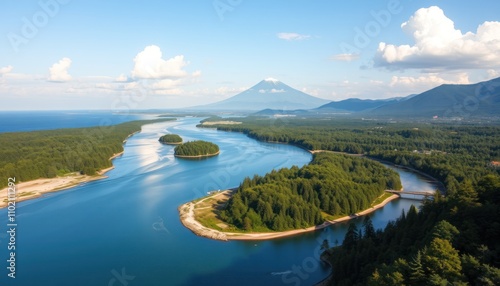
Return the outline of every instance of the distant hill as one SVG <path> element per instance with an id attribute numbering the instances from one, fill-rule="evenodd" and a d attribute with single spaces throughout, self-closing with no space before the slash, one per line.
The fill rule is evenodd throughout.
<path id="1" fill-rule="evenodd" d="M 323 111 L 327 109 L 357 112 L 378 107 L 385 105 L 392 104 L 402 100 L 402 98 L 395 98 L 379 100 L 363 99 L 354 98 L 350 98 L 345 100 L 339 101 L 334 101 L 319 107 L 317 110 Z"/>
<path id="2" fill-rule="evenodd" d="M 275 79 L 269 78 L 260 82 L 251 88 L 225 100 L 211 104 L 195 107 L 189 109 L 208 110 L 228 110 L 235 111 L 239 110 L 252 111 L 256 111 L 266 109 L 287 110 L 304 109 L 312 109 L 328 103 L 328 100 L 321 99 L 307 94 L 291 87 Z"/>
<path id="3" fill-rule="evenodd" d="M 372 110 L 364 112 L 368 115 L 395 117 L 431 117 L 435 116 L 442 117 L 458 117 L 481 116 L 498 116 L 500 113 L 500 77 L 492 80 L 475 84 L 461 85 L 457 85 L 445 84 L 417 95 L 409 99 L 378 107 Z"/>

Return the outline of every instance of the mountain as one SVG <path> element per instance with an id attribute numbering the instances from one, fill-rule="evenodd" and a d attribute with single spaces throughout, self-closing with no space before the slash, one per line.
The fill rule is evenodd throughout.
<path id="1" fill-rule="evenodd" d="M 339 101 L 334 101 L 324 105 L 316 109 L 322 111 L 329 109 L 334 110 L 338 110 L 356 112 L 371 109 L 385 105 L 392 104 L 397 102 L 401 100 L 401 98 L 395 98 L 379 100 L 364 99 L 352 98 L 347 99 Z"/>
<path id="2" fill-rule="evenodd" d="M 295 89 L 275 79 L 269 78 L 270 79 L 263 80 L 251 88 L 225 100 L 207 105 L 194 107 L 193 109 L 206 110 L 249 110 L 247 111 L 254 110 L 254 111 L 266 109 L 291 110 L 300 109 L 309 109 L 316 108 L 328 102 L 328 100 L 317 98 Z"/>
<path id="3" fill-rule="evenodd" d="M 500 77 L 492 80 L 474 84 L 460 85 L 445 84 L 432 89 L 412 97 L 406 100 L 378 107 L 372 110 L 364 112 L 368 115 L 393 117 L 397 116 L 408 117 L 431 117 L 435 116 L 442 117 L 458 117 L 481 116 L 498 116 L 500 113 Z"/>

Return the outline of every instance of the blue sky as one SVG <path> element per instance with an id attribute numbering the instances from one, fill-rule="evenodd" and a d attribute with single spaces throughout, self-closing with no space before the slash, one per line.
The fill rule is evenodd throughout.
<path id="1" fill-rule="evenodd" d="M 473 83 L 500 76 L 500 2 L 388 0 L 382 1 L 281 0 L 271 1 L 251 0 L 163 1 L 104 1 L 54 0 L 25 1 L 5 0 L 0 2 L 0 86 L 1 110 L 64 109 L 125 109 L 178 108 L 214 102 L 230 97 L 268 77 L 276 78 L 293 87 L 319 97 L 331 100 L 339 100 L 351 97 L 366 98 L 385 98 L 418 93 L 444 83 Z"/>

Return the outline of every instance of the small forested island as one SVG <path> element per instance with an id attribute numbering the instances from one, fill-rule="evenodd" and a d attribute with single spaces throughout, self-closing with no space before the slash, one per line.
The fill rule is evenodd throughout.
<path id="1" fill-rule="evenodd" d="M 206 141 L 198 140 L 196 141 L 192 141 L 176 146 L 174 150 L 174 156 L 182 158 L 199 158 L 210 157 L 218 155 L 220 151 L 218 145 Z"/>
<path id="2" fill-rule="evenodd" d="M 168 135 L 164 135 L 159 138 L 159 142 L 166 144 L 174 145 L 181 144 L 183 141 L 181 137 L 179 135 L 175 134 L 166 134 Z"/>
<path id="3" fill-rule="evenodd" d="M 290 169 L 286 168 L 266 174 L 264 177 L 255 176 L 251 179 L 247 177 L 229 200 L 225 209 L 219 213 L 222 220 L 241 231 L 282 231 L 303 228 L 320 224 L 327 220 L 353 214 L 371 207 L 377 199 L 383 197 L 385 189 L 398 190 L 402 188 L 398 173 L 373 160 L 345 155 L 328 153 L 317 153 L 310 164 L 301 168 L 295 166 Z"/>

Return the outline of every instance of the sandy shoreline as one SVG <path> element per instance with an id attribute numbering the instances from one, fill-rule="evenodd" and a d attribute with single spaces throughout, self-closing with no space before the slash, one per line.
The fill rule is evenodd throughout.
<path id="1" fill-rule="evenodd" d="M 73 173 L 66 176 L 51 178 L 42 178 L 25 182 L 16 183 L 16 202 L 24 201 L 41 197 L 43 194 L 65 190 L 79 185 L 84 183 L 107 178 L 104 174 L 114 168 L 112 165 L 111 167 L 98 171 L 98 174 L 93 176 L 81 175 L 77 173 Z M 0 191 L 0 208 L 5 208 L 8 204 L 8 186 Z M 122 155 L 124 152 L 122 152 L 115 154 L 109 159 L 110 161 Z"/>
<path id="2" fill-rule="evenodd" d="M 322 229 L 337 223 L 343 222 L 363 216 L 383 207 L 393 200 L 394 200 L 400 197 L 397 195 L 393 195 L 389 197 L 382 202 L 370 208 L 350 216 L 343 217 L 333 220 L 324 222 L 323 224 L 302 229 L 292 230 L 280 232 L 252 233 L 238 233 L 224 232 L 209 228 L 204 226 L 195 219 L 195 206 L 208 199 L 215 198 L 219 196 L 227 194 L 231 190 L 226 190 L 204 198 L 202 200 L 195 202 L 189 202 L 178 207 L 182 224 L 196 234 L 200 236 L 223 241 L 234 240 L 248 240 L 252 241 L 257 240 L 266 240 L 286 237 Z"/>
<path id="3" fill-rule="evenodd" d="M 205 155 L 189 156 L 181 155 L 175 155 L 174 153 L 174 156 L 178 158 L 191 159 L 198 159 L 212 157 L 216 156 L 220 154 L 220 151 L 216 152 L 218 153 L 214 153 Z"/>

